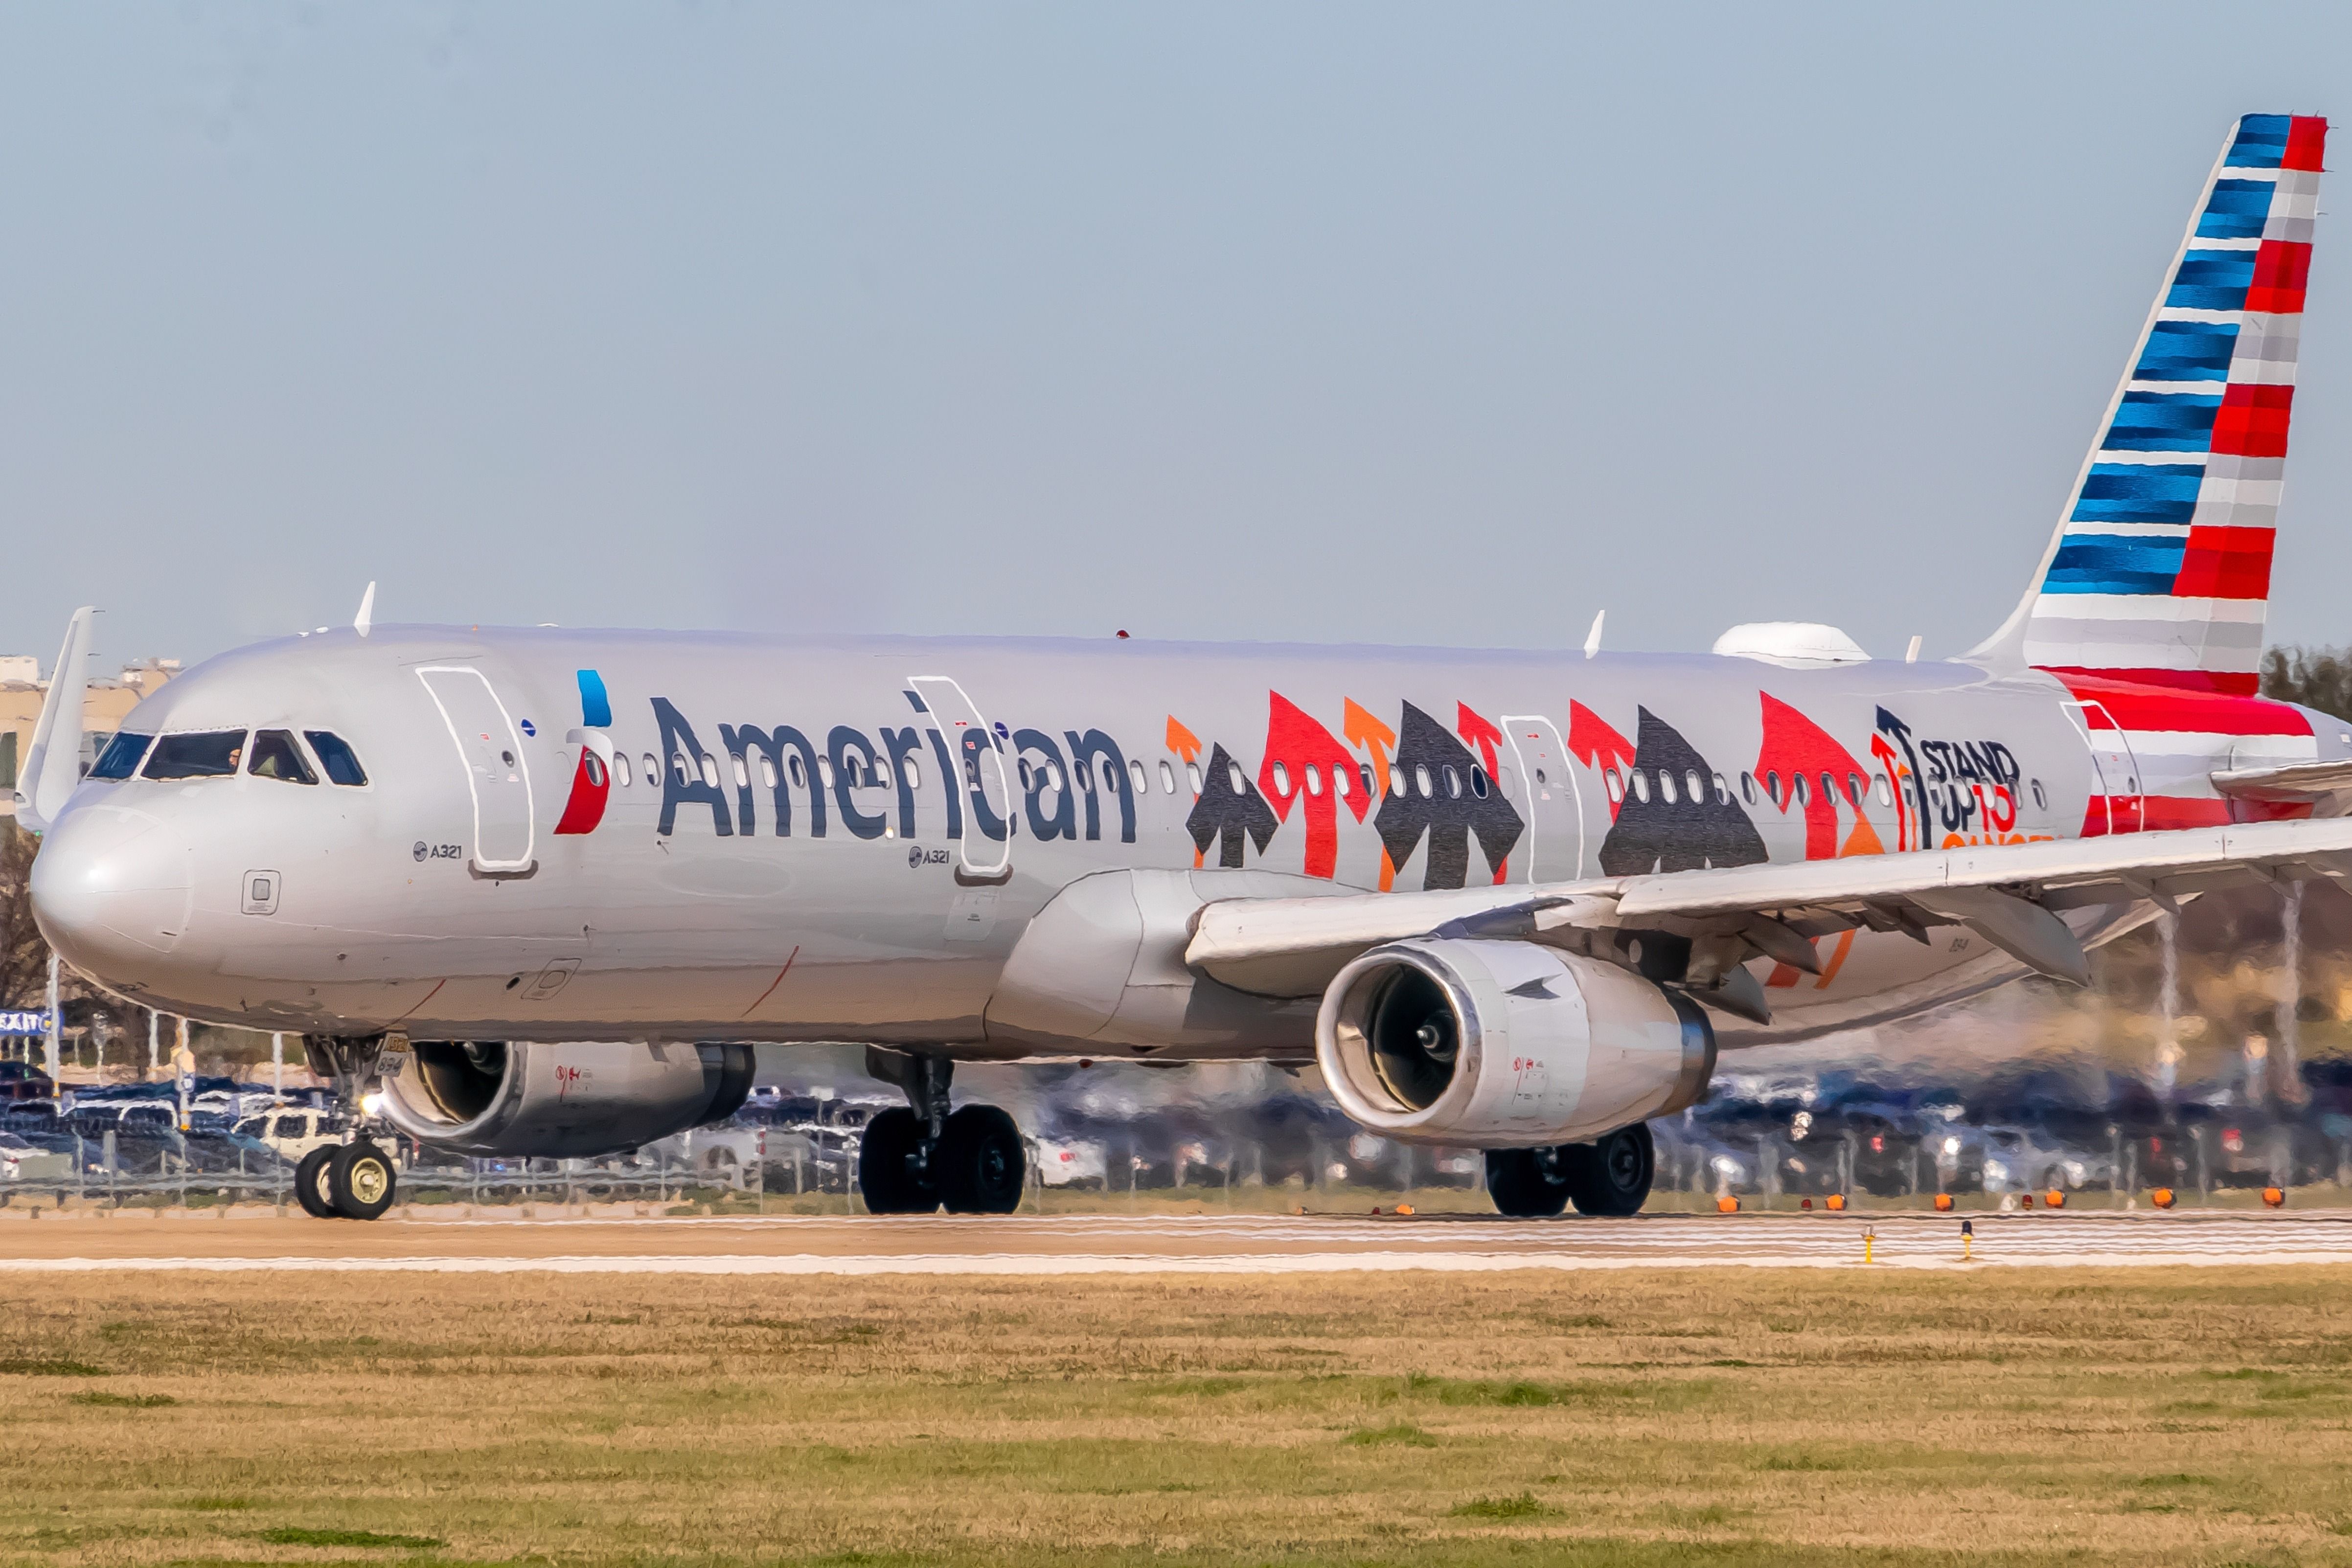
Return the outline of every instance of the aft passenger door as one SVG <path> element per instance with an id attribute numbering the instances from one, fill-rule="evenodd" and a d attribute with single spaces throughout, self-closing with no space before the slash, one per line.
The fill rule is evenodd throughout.
<path id="1" fill-rule="evenodd" d="M 948 773 L 942 789 L 961 790 L 961 828 L 955 879 L 963 884 L 1002 884 L 1011 878 L 1011 848 L 1017 804 L 999 738 L 956 678 L 936 674 L 910 676 L 908 683 L 927 711 L 951 762 L 941 759 Z"/>
<path id="2" fill-rule="evenodd" d="M 2062 709 L 2092 755 L 2094 785 L 2098 793 L 2082 830 L 2087 837 L 2095 830 L 2109 834 L 2137 831 L 2143 828 L 2143 789 L 2137 761 L 2123 730 L 2102 704 L 2095 700 L 2062 702 Z"/>
<path id="3" fill-rule="evenodd" d="M 523 874 L 534 868 L 535 820 L 527 765 L 518 728 L 484 674 L 469 666 L 426 666 L 417 672 L 445 721 L 467 776 L 474 810 L 474 840 L 470 859 L 476 870 L 493 874 Z"/>
<path id="4" fill-rule="evenodd" d="M 1558 727 L 1545 716 L 1504 716 L 1500 724 L 1510 743 L 1522 786 L 1530 834 L 1526 862 L 1528 882 L 1572 880 L 1582 874 L 1585 847 L 1580 798 L 1569 756 Z"/>

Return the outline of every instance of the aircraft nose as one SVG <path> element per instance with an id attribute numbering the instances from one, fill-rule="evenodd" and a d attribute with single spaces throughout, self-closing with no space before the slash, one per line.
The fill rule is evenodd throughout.
<path id="1" fill-rule="evenodd" d="M 173 951 L 187 930 L 193 908 L 192 846 L 184 834 L 149 811 L 110 805 L 93 805 L 69 812 L 45 836 L 33 866 L 30 889 L 37 923 L 51 946 L 78 969 L 113 985 L 143 984 L 153 964 Z"/>

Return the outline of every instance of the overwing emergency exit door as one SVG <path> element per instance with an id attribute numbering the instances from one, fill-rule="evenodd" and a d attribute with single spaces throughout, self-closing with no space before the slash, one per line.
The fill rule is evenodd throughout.
<path id="1" fill-rule="evenodd" d="M 957 680 L 946 675 L 909 676 L 908 685 L 924 706 L 953 761 L 950 779 L 942 781 L 945 789 L 961 788 L 963 805 L 956 880 L 960 883 L 998 884 L 1010 879 L 1016 803 L 1002 747 L 1003 743 Z"/>
<path id="2" fill-rule="evenodd" d="M 1529 822 L 1529 851 L 1526 859 L 1528 882 L 1572 880 L 1581 875 L 1584 860 L 1584 831 L 1579 789 L 1559 730 L 1547 716 L 1504 715 L 1499 722 L 1514 751 Z"/>
<path id="3" fill-rule="evenodd" d="M 2124 731 L 2102 704 L 2095 700 L 2067 701 L 2060 706 L 2092 755 L 2095 797 L 2083 831 L 2087 834 L 2098 830 L 2109 834 L 2141 831 L 2143 824 L 2143 787 L 2137 761 Z"/>
<path id="4" fill-rule="evenodd" d="M 417 672 L 445 721 L 465 770 L 474 809 L 474 841 L 470 854 L 471 864 L 481 873 L 509 875 L 527 873 L 534 867 L 535 821 L 528 768 L 518 727 L 484 674 L 470 666 L 426 666 Z"/>

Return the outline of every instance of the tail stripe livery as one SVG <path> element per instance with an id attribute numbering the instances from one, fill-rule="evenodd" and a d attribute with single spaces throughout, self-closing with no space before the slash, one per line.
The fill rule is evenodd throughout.
<path id="1" fill-rule="evenodd" d="M 2241 696 L 2255 692 L 2326 127 L 2322 118 L 2261 114 L 2239 120 L 2214 170 L 2033 586 L 2009 626 L 1979 651 L 2056 673 Z"/>

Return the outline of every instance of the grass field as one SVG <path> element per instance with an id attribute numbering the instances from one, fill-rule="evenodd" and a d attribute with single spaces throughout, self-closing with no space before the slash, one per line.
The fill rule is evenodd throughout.
<path id="1" fill-rule="evenodd" d="M 2352 1274 L 2321 1270 L 1866 1274 L 1729 1270 L 1702 1273 L 1345 1275 L 1213 1280 L 73 1275 L 0 1281 L 1 1558 L 16 1563 L 427 1562 L 1396 1563 L 2352 1563 Z"/>

